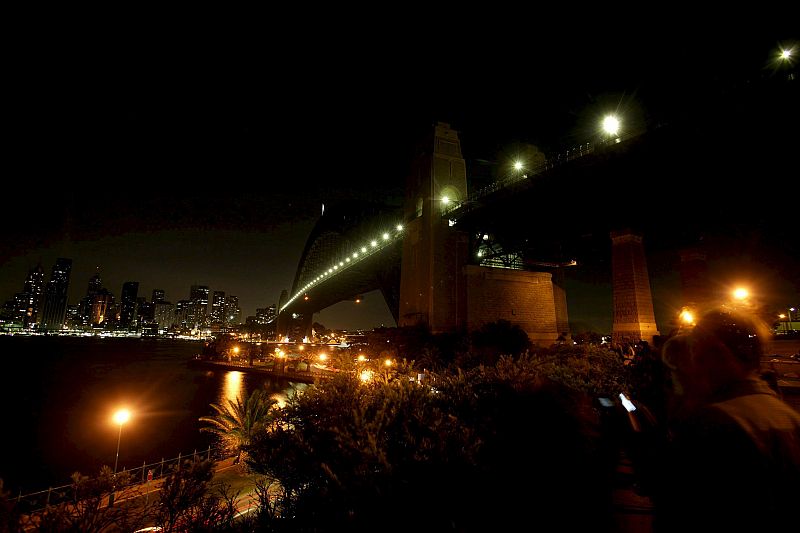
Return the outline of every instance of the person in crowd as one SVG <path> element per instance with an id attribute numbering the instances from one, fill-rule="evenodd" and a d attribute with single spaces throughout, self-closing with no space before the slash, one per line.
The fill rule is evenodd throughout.
<path id="1" fill-rule="evenodd" d="M 690 333 L 672 338 L 665 345 L 662 354 L 664 363 L 671 369 L 675 391 L 667 439 L 651 457 L 657 457 L 646 471 L 656 477 L 649 482 L 656 511 L 655 527 L 659 531 L 743 531 L 794 530 L 797 526 L 800 497 L 800 414 L 782 401 L 760 375 L 760 363 L 769 331 L 765 324 L 753 315 L 739 310 L 720 308 L 704 314 Z"/>

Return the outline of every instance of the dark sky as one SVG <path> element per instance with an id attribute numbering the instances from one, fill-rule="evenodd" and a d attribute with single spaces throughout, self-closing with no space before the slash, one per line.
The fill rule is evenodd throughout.
<path id="1" fill-rule="evenodd" d="M 310 29 L 289 39 L 276 36 L 274 20 L 262 35 L 229 40 L 205 27 L 184 37 L 143 30 L 116 37 L 114 30 L 51 35 L 45 30 L 28 33 L 24 43 L 14 43 L 4 83 L 4 230 L 0 239 L 0 300 L 20 290 L 28 268 L 41 261 L 48 275 L 56 256 L 74 259 L 69 302 L 76 303 L 98 265 L 106 286 L 118 297 L 123 281 L 139 280 L 141 296 L 162 287 L 171 301 L 188 298 L 190 284 L 198 283 L 239 296 L 244 317 L 277 300 L 281 289 L 290 287 L 305 240 L 323 204 L 348 199 L 376 200 L 400 197 L 415 143 L 436 120 L 448 121 L 461 133 L 464 158 L 497 160 L 515 143 L 530 142 L 549 152 L 585 141 L 601 113 L 614 105 L 648 124 L 672 120 L 710 96 L 707 89 L 770 74 L 770 62 L 786 35 L 708 36 L 703 31 L 656 31 L 643 27 L 623 39 L 603 40 L 601 35 L 488 35 L 466 41 L 461 34 L 421 39 L 411 30 L 389 34 Z M 379 295 L 373 295 L 355 312 L 351 306 L 322 314 L 318 319 L 329 327 L 391 325 L 393 321 Z M 578 320 L 594 322 L 611 299 L 589 290 L 570 312 Z"/>

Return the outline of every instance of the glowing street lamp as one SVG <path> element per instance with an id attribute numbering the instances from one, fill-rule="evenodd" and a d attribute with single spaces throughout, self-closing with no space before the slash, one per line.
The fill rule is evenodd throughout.
<path id="1" fill-rule="evenodd" d="M 693 313 L 689 309 L 684 309 L 680 314 L 680 319 L 682 323 L 688 326 L 693 325 L 695 321 Z"/>
<path id="2" fill-rule="evenodd" d="M 523 165 L 521 161 L 518 160 L 514 162 L 513 167 L 515 170 L 519 171 L 523 169 Z"/>
<path id="3" fill-rule="evenodd" d="M 742 287 L 737 287 L 732 293 L 733 298 L 738 301 L 742 301 L 746 300 L 749 296 L 749 292 L 746 288 Z"/>
<path id="4" fill-rule="evenodd" d="M 120 409 L 113 414 L 113 421 L 119 425 L 118 440 L 117 444 L 115 461 L 113 473 L 114 482 L 114 486 L 110 495 L 109 496 L 109 507 L 113 506 L 115 492 L 116 474 L 118 466 L 118 462 L 121 438 L 122 426 L 131 419 L 131 412 L 127 409 Z"/>
<path id="5" fill-rule="evenodd" d="M 114 470 L 114 474 L 116 474 L 117 469 L 121 437 L 122 425 L 130 420 L 131 414 L 129 410 L 125 409 L 122 409 L 113 414 L 113 418 L 114 422 L 118 424 L 119 428 L 117 448 L 115 462 Z"/>

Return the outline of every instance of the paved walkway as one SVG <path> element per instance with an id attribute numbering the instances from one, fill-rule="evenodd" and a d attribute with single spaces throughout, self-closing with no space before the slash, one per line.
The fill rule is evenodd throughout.
<path id="1" fill-rule="evenodd" d="M 622 457 L 618 464 L 614 482 L 613 501 L 615 524 L 615 531 L 622 533 L 651 533 L 653 529 L 653 504 L 648 497 L 639 495 L 635 489 L 635 481 L 632 463 L 626 458 Z"/>

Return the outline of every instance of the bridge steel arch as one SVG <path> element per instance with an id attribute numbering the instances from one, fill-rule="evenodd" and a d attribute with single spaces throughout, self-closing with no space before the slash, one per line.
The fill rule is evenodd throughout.
<path id="1" fill-rule="evenodd" d="M 313 314 L 339 302 L 355 299 L 359 295 L 376 290 L 380 290 L 393 316 L 397 322 L 399 305 L 400 258 L 403 229 L 396 229 L 401 220 L 400 208 L 381 204 L 358 202 L 346 202 L 331 207 L 321 216 L 307 239 L 294 279 L 288 302 L 282 302 L 278 317 L 277 331 L 280 336 L 298 340 L 310 334 Z M 321 275 L 335 266 L 340 268 L 319 280 Z"/>

